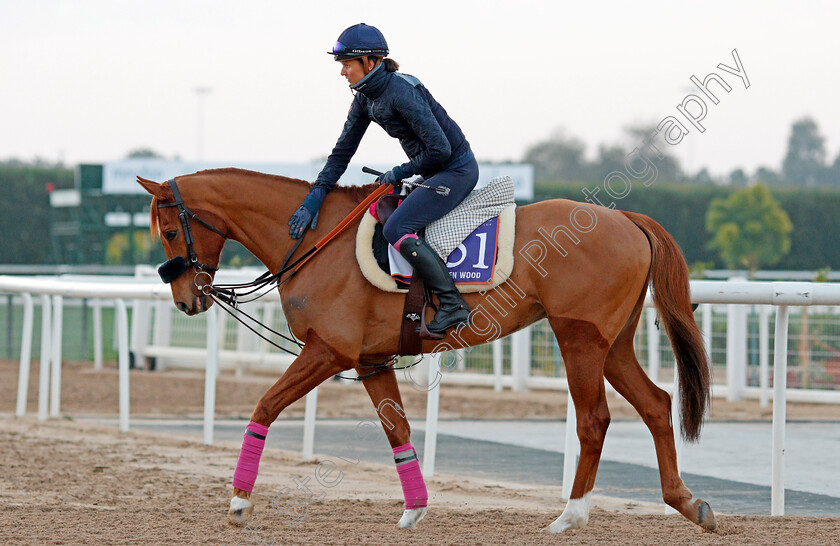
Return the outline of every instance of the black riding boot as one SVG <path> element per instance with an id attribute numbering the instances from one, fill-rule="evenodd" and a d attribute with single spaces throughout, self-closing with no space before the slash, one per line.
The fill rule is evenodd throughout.
<path id="1" fill-rule="evenodd" d="M 401 245 L 400 250 L 401 255 L 413 266 L 431 292 L 438 296 L 439 302 L 439 307 L 433 321 L 426 326 L 431 333 L 443 333 L 450 328 L 459 324 L 469 322 L 469 309 L 450 276 L 447 267 L 434 250 L 430 248 L 423 238 L 405 240 Z"/>

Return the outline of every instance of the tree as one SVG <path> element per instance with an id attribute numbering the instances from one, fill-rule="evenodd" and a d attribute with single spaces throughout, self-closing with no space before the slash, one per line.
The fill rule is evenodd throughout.
<path id="1" fill-rule="evenodd" d="M 685 180 L 685 176 L 677 158 L 670 153 L 671 145 L 667 144 L 663 136 L 658 131 L 655 124 L 625 127 L 624 131 L 630 140 L 631 149 L 639 148 L 648 156 L 655 165 L 657 170 L 657 180 L 665 182 L 676 182 Z"/>
<path id="2" fill-rule="evenodd" d="M 763 183 L 769 185 L 781 185 L 782 181 L 779 173 L 766 166 L 760 166 L 756 171 L 753 180 L 759 183 Z"/>
<path id="3" fill-rule="evenodd" d="M 585 157 L 586 145 L 577 138 L 567 136 L 561 131 L 556 131 L 549 139 L 535 144 L 527 149 L 523 161 L 534 166 L 536 182 L 602 182 L 606 176 L 615 171 L 623 172 L 627 170 L 626 160 L 630 154 L 638 149 L 655 167 L 657 172 L 656 179 L 661 181 L 674 182 L 683 180 L 684 176 L 676 158 L 669 153 L 669 147 L 660 136 L 652 140 L 651 135 L 657 134 L 655 126 L 639 126 L 624 128 L 630 144 L 629 148 L 619 144 L 600 144 L 595 161 L 587 161 Z"/>
<path id="4" fill-rule="evenodd" d="M 731 186 L 738 187 L 746 187 L 748 179 L 743 169 L 738 167 L 729 174 L 729 182 Z"/>
<path id="5" fill-rule="evenodd" d="M 703 167 L 694 177 L 694 181 L 698 183 L 705 184 L 713 184 L 714 180 L 707 167 Z"/>
<path id="6" fill-rule="evenodd" d="M 592 174 L 595 180 L 599 181 L 605 178 L 614 171 L 625 172 L 624 160 L 628 152 L 622 147 L 618 145 L 610 146 L 603 144 L 599 146 L 597 160 L 592 164 L 591 169 Z"/>
<path id="7" fill-rule="evenodd" d="M 840 187 L 840 154 L 838 154 L 833 163 L 828 169 L 826 175 L 826 183 L 836 187 Z"/>
<path id="8" fill-rule="evenodd" d="M 527 149 L 523 162 L 530 163 L 534 166 L 535 181 L 591 181 L 591 176 L 584 156 L 585 144 L 578 139 L 566 137 L 562 131 L 558 131 L 548 140 L 535 144 Z"/>
<path id="9" fill-rule="evenodd" d="M 816 122 L 809 116 L 793 123 L 788 143 L 788 148 L 782 166 L 783 175 L 787 182 L 808 187 L 812 187 L 822 183 L 826 177 L 824 138 L 820 135 Z"/>
<path id="10" fill-rule="evenodd" d="M 709 247 L 718 250 L 720 256 L 729 268 L 745 267 L 754 273 L 760 266 L 776 264 L 790 249 L 790 239 L 789 234 L 792 230 L 792 225 L 788 216 L 773 197 L 765 185 L 759 184 L 735 192 L 726 199 L 718 198 L 711 202 L 706 218 L 706 229 L 714 236 Z"/>

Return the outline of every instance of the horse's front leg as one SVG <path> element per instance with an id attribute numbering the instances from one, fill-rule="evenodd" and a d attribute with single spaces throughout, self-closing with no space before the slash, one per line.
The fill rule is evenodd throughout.
<path id="1" fill-rule="evenodd" d="M 254 505 L 250 498 L 256 478 L 268 428 L 285 408 L 305 395 L 325 380 L 340 372 L 353 368 L 356 362 L 335 352 L 315 332 L 309 331 L 305 345 L 300 354 L 276 383 L 260 399 L 251 417 L 251 421 L 247 426 L 233 480 L 234 495 L 230 502 L 229 521 L 236 525 L 244 525 L 253 513 Z"/>
<path id="2" fill-rule="evenodd" d="M 419 521 L 423 519 L 427 511 L 428 495 L 416 453 L 410 441 L 410 428 L 403 406 L 394 370 L 388 369 L 362 381 L 374 405 L 393 451 L 395 462 L 405 498 L 405 511 L 399 522 L 399 527 L 413 529 Z M 361 377 L 370 372 L 370 367 L 358 366 L 357 370 Z"/>

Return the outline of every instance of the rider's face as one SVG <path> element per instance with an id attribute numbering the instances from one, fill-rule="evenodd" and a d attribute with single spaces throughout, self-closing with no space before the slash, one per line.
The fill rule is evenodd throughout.
<path id="1" fill-rule="evenodd" d="M 359 82 L 367 73 L 363 64 L 359 62 L 359 59 L 349 59 L 351 60 L 340 61 L 342 66 L 341 71 L 341 75 L 346 78 L 350 85 L 353 85 Z"/>

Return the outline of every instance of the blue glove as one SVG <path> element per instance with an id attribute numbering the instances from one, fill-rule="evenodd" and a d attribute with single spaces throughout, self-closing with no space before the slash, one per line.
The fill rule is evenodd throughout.
<path id="1" fill-rule="evenodd" d="M 379 177 L 379 185 L 386 185 L 390 184 L 392 185 L 396 185 L 396 178 L 392 169 L 388 171 Z"/>
<path id="2" fill-rule="evenodd" d="M 305 207 L 301 206 L 293 215 L 290 219 L 288 223 L 290 227 L 290 235 L 292 239 L 299 239 L 303 234 L 305 229 L 309 226 L 313 219 L 313 217 L 309 211 Z"/>
<path id="3" fill-rule="evenodd" d="M 398 166 L 385 173 L 379 177 L 379 185 L 388 184 L 397 185 L 410 175 L 405 173 L 401 166 Z"/>
<path id="4" fill-rule="evenodd" d="M 311 224 L 311 229 L 316 229 L 320 206 L 321 206 L 326 195 L 326 189 L 319 187 L 315 187 L 306 198 L 300 208 L 293 214 L 288 223 L 290 227 L 290 236 L 294 239 L 298 239 L 303 236 L 306 228 Z"/>

